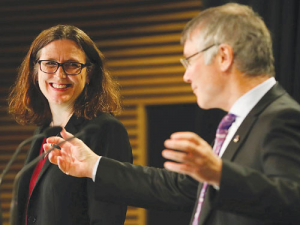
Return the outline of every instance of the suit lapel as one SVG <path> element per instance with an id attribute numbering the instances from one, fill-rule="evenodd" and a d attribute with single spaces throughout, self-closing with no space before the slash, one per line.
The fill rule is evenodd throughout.
<path id="1" fill-rule="evenodd" d="M 27 158 L 26 159 L 25 164 L 27 164 L 35 158 L 39 153 L 38 153 L 40 150 L 39 145 L 40 147 L 43 141 L 43 138 L 39 138 L 35 140 L 30 147 Z M 38 127 L 35 132 L 34 135 L 42 133 L 45 127 Z"/>
<path id="2" fill-rule="evenodd" d="M 233 137 L 226 149 L 222 157 L 223 159 L 232 160 L 233 160 L 234 156 L 243 144 L 256 121 L 258 117 L 266 107 L 272 103 L 274 101 L 285 93 L 286 93 L 284 89 L 281 88 L 279 84 L 277 84 L 267 92 L 257 104 L 249 113 L 244 120 Z"/>
<path id="3" fill-rule="evenodd" d="M 20 178 L 19 184 L 17 188 L 18 194 L 18 196 L 28 196 L 29 189 L 29 185 L 30 181 L 34 168 L 34 166 L 27 171 L 25 171 L 23 175 Z M 43 140 L 43 138 L 39 138 L 33 142 L 28 152 L 28 155 L 25 161 L 25 165 L 27 164 L 35 158 L 39 153 L 41 144 L 42 144 Z M 18 197 L 18 203 L 20 208 L 22 208 L 22 211 L 26 206 L 27 202 L 25 198 L 19 199 Z M 40 127 L 36 129 L 34 134 L 39 134 L 43 131 L 44 127 Z"/>
<path id="4" fill-rule="evenodd" d="M 79 129 L 78 130 L 78 125 L 80 125 L 82 121 L 81 119 L 78 119 L 73 115 L 68 122 L 65 128 L 67 131 L 73 134 L 77 133 Z M 52 166 L 57 166 L 51 164 L 48 158 L 47 158 L 40 172 L 34 188 L 33 191 L 38 184 L 41 179 L 46 173 L 47 170 Z M 38 148 L 37 146 L 34 147 Z"/>
<path id="5" fill-rule="evenodd" d="M 245 119 L 235 134 L 233 138 L 228 145 L 222 157 L 224 159 L 230 160 L 232 159 L 239 148 L 243 143 L 246 138 L 248 133 L 250 132 L 253 125 L 257 119 L 257 117 L 254 117 L 252 114 L 250 117 L 250 115 L 245 118 Z"/>
<path id="6" fill-rule="evenodd" d="M 279 84 L 275 84 L 262 98 L 249 113 L 244 120 L 238 129 L 233 138 L 230 142 L 223 155 L 222 158 L 232 161 L 235 155 L 239 150 L 243 144 L 256 121 L 258 117 L 265 108 L 278 98 L 284 94 L 286 94 L 286 92 Z M 199 219 L 199 225 L 203 225 L 211 212 L 212 208 L 211 201 L 209 201 L 209 196 L 213 196 L 212 192 L 216 191 L 212 187 L 208 187 L 202 207 L 201 212 Z M 199 185 L 199 189 L 202 188 L 202 185 Z M 199 198 L 199 193 L 198 196 Z M 198 197 L 197 200 L 198 202 Z"/>
<path id="7" fill-rule="evenodd" d="M 47 158 L 40 172 L 35 185 L 32 191 L 33 194 L 34 190 L 43 174 L 44 174 L 50 165 L 51 164 L 48 159 L 49 158 Z M 39 156 L 39 154 L 42 143 L 40 143 L 39 146 L 33 146 L 35 151 L 35 152 L 34 156 L 34 158 L 30 160 L 30 161 L 34 159 Z M 34 169 L 36 166 L 36 164 L 33 168 L 33 171 Z M 37 151 L 38 149 L 38 152 L 36 152 Z"/>

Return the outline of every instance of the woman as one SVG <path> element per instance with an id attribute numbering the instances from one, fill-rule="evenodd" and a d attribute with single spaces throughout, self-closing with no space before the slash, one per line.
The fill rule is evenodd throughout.
<path id="1" fill-rule="evenodd" d="M 122 124 L 112 116 L 120 110 L 119 96 L 114 83 L 105 68 L 103 63 L 104 57 L 95 44 L 83 31 L 73 26 L 65 25 L 57 25 L 41 32 L 33 42 L 20 68 L 18 78 L 10 95 L 9 104 L 9 111 L 21 125 L 34 124 L 39 126 L 34 133 L 40 133 L 49 126 L 62 126 L 69 132 L 75 134 L 91 123 L 99 126 L 99 130 L 94 134 L 79 138 L 98 154 L 122 161 L 132 162 L 132 154 L 127 132 Z M 92 179 L 71 177 L 61 172 L 57 166 L 50 164 L 47 157 L 38 163 L 36 167 L 21 177 L 18 189 L 18 224 L 69 225 L 102 224 L 123 224 L 125 219 L 127 207 L 123 205 L 94 201 L 95 188 Z M 32 145 L 25 163 L 29 162 L 38 156 L 43 150 L 42 146 L 46 139 L 35 141 Z"/>

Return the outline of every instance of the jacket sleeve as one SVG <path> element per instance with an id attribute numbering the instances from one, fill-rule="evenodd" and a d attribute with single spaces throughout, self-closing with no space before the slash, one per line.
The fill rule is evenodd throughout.
<path id="1" fill-rule="evenodd" d="M 96 192 L 96 198 L 108 200 L 115 202 L 123 202 L 132 206 L 154 209 L 167 210 L 171 210 L 192 211 L 194 204 L 197 192 L 198 183 L 190 177 L 172 172 L 162 169 L 150 167 L 146 167 L 119 162 L 108 158 L 102 157 L 100 161 L 96 177 L 97 190 L 104 190 L 101 192 Z"/>

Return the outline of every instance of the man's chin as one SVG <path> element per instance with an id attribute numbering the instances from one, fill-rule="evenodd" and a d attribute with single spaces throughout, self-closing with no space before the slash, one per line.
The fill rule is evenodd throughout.
<path id="1" fill-rule="evenodd" d="M 212 108 L 216 108 L 218 107 L 213 107 L 211 103 L 212 102 L 205 102 L 197 100 L 197 104 L 201 109 L 205 110 L 214 109 Z"/>

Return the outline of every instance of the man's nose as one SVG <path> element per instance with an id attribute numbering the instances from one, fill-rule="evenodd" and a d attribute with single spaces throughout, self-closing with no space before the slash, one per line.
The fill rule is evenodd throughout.
<path id="1" fill-rule="evenodd" d="M 186 68 L 185 74 L 184 72 L 183 78 L 184 82 L 189 83 L 191 83 L 190 76 L 190 74 Z"/>

